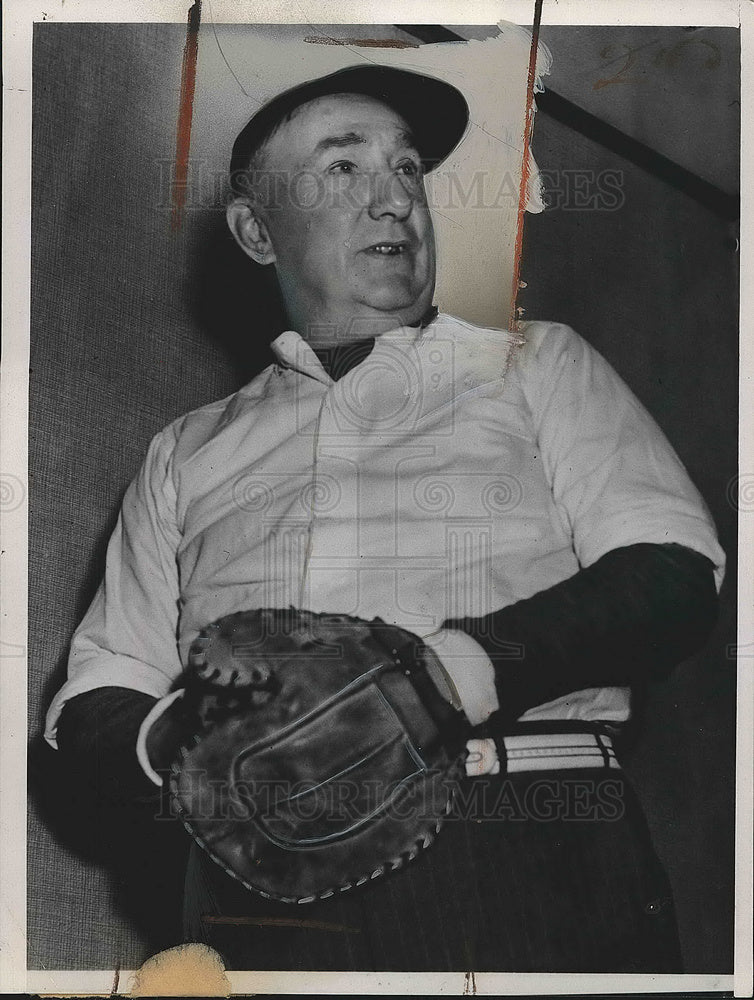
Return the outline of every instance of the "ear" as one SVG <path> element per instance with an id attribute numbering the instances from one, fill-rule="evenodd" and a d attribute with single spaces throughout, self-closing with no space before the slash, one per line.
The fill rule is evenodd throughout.
<path id="1" fill-rule="evenodd" d="M 226 212 L 226 219 L 231 232 L 241 249 L 251 258 L 259 264 L 266 265 L 275 262 L 276 258 L 271 239 L 266 225 L 258 213 L 257 209 L 245 199 L 236 198 L 228 206 Z"/>

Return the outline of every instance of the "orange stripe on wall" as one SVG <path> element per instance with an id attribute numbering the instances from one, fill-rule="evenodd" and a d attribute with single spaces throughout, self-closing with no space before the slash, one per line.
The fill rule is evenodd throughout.
<path id="1" fill-rule="evenodd" d="M 171 226 L 173 230 L 180 229 L 186 202 L 188 170 L 198 47 L 198 37 L 201 14 L 201 0 L 195 0 L 188 13 L 187 35 L 183 53 L 176 147 L 175 172 L 172 188 L 172 205 Z"/>

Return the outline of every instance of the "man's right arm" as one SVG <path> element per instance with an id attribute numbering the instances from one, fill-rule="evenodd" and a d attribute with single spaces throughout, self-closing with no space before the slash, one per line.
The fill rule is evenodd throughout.
<path id="1" fill-rule="evenodd" d="M 78 695 L 66 702 L 59 717 L 57 729 L 57 746 L 69 769 L 80 780 L 96 790 L 99 797 L 111 801 L 123 802 L 154 795 L 155 787 L 145 774 L 134 751 L 142 722 L 156 702 L 155 698 L 137 691 L 119 687 L 102 687 Z"/>
<path id="2" fill-rule="evenodd" d="M 141 469 L 125 494 L 118 522 L 108 545 L 105 576 L 89 610 L 74 636 L 69 657 L 67 681 L 55 697 L 48 712 L 45 739 L 67 756 L 72 766 L 105 796 L 127 797 L 154 792 L 154 786 L 143 774 L 136 758 L 136 736 L 143 720 L 157 700 L 166 694 L 182 669 L 177 644 L 179 589 L 176 555 L 180 534 L 176 514 L 176 496 L 172 473 L 172 460 L 178 424 L 172 424 L 153 439 Z"/>

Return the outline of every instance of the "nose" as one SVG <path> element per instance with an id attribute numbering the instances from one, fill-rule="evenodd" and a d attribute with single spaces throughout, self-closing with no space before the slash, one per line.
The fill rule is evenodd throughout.
<path id="1" fill-rule="evenodd" d="M 371 175 L 370 194 L 368 210 L 371 217 L 376 220 L 388 215 L 400 220 L 405 219 L 411 212 L 414 201 L 414 196 L 407 186 L 405 177 L 392 171 L 376 172 Z"/>

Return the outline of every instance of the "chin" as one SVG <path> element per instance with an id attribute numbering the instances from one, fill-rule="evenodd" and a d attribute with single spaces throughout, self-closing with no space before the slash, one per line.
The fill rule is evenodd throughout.
<path id="1" fill-rule="evenodd" d="M 364 297 L 363 301 L 366 307 L 384 314 L 391 314 L 400 319 L 402 324 L 410 323 L 420 318 L 432 303 L 432 293 L 424 289 L 418 291 L 408 288 L 397 289 L 393 286 L 382 290 L 371 289 L 369 295 Z"/>

